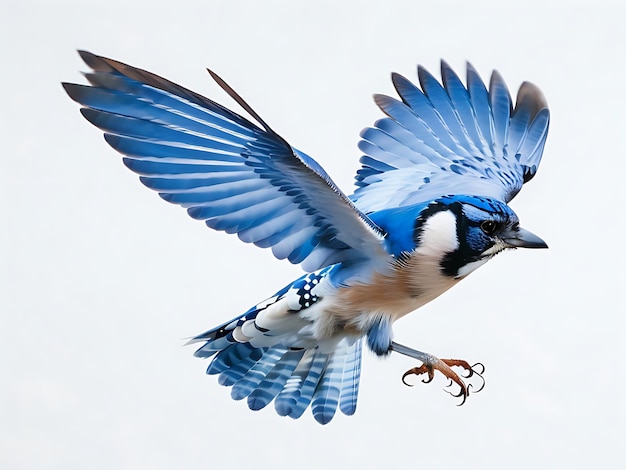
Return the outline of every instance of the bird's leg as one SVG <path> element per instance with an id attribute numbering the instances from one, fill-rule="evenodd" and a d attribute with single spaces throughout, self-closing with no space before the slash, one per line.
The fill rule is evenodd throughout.
<path id="1" fill-rule="evenodd" d="M 481 391 L 485 383 L 482 375 L 484 372 L 484 366 L 480 363 L 472 365 L 463 360 L 453 359 L 440 359 L 430 354 L 413 349 L 395 342 L 391 342 L 391 350 L 418 360 L 422 362 L 421 366 L 413 368 L 404 373 L 402 380 L 404 384 L 412 386 L 405 381 L 406 376 L 413 374 L 416 375 L 427 374 L 427 378 L 421 381 L 428 383 L 433 380 L 435 370 L 439 371 L 450 380 L 449 386 L 455 383 L 461 388 L 458 394 L 449 393 L 455 397 L 463 397 L 459 406 L 464 403 L 469 395 L 472 384 L 466 384 L 462 379 L 467 379 L 476 375 L 482 382 L 481 386 L 474 393 Z M 465 370 L 468 374 L 459 376 L 451 367 L 460 367 Z"/>

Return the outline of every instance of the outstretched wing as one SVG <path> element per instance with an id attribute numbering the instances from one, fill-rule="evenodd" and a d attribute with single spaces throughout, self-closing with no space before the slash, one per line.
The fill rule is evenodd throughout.
<path id="1" fill-rule="evenodd" d="M 159 193 L 162 198 L 185 208 L 191 217 L 204 221 L 211 228 L 237 234 L 241 240 L 263 247 L 270 247 L 277 258 L 301 264 L 307 272 L 338 262 L 370 257 L 381 247 L 382 233 L 337 187 L 326 173 L 314 160 L 290 146 L 267 125 L 234 91 L 212 72 L 213 78 L 259 123 L 260 127 L 215 102 L 153 74 L 104 57 L 81 51 L 80 56 L 93 71 L 85 75 L 91 86 L 66 83 L 62 84 L 70 97 L 84 106 L 81 111 L 85 118 L 105 132 L 105 140 L 124 156 L 125 165 L 139 175 L 143 184 Z"/>
<path id="2" fill-rule="evenodd" d="M 447 194 L 462 194 L 488 196 L 508 202 L 518 193 L 524 183 L 534 176 L 540 161 L 548 131 L 549 111 L 543 95 L 535 85 L 525 82 L 520 87 L 514 108 L 506 85 L 500 75 L 494 70 L 488 91 L 473 66 L 467 64 L 467 88 L 447 63 L 441 62 L 442 85 L 430 73 L 420 66 L 418 72 L 421 89 L 400 75 L 392 74 L 392 81 L 402 101 L 382 95 L 375 95 L 375 102 L 387 116 L 362 132 L 359 147 L 365 154 L 361 159 L 362 166 L 356 177 L 358 187 L 351 199 L 366 213 L 383 209 L 427 202 Z"/>

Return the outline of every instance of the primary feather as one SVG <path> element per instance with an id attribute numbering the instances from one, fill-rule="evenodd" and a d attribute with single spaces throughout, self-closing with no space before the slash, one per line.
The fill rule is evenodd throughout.
<path id="1" fill-rule="evenodd" d="M 443 86 L 423 68 L 418 69 L 422 90 L 396 73 L 391 78 L 402 101 L 376 94 L 375 101 L 388 118 L 378 121 L 374 127 L 363 131 L 359 147 L 365 154 L 361 159 L 362 167 L 357 173 L 357 189 L 352 198 L 361 210 L 367 212 L 428 202 L 453 190 L 457 194 L 477 194 L 509 202 L 536 173 L 548 132 L 549 113 L 545 99 L 537 87 L 527 81 L 521 85 L 514 109 L 506 84 L 497 72 L 493 73 L 488 91 L 470 64 L 467 69 L 467 89 L 447 64 L 442 62 Z"/>
<path id="2" fill-rule="evenodd" d="M 127 157 L 123 160 L 129 168 L 140 175 L 142 183 L 159 193 L 162 198 L 185 208 L 191 217 L 204 221 L 211 228 L 237 234 L 243 241 L 271 248 L 275 256 L 312 270 L 352 258 L 368 257 L 368 251 L 378 248 L 381 233 L 337 187 L 317 163 L 288 144 L 261 121 L 263 129 L 218 104 L 155 75 L 112 60 L 81 51 L 81 56 L 94 71 L 85 75 L 92 86 L 63 84 L 69 95 L 85 107 L 81 110 L 85 118 L 104 131 L 107 143 Z M 350 226 L 350 230 L 339 231 L 336 225 Z"/>

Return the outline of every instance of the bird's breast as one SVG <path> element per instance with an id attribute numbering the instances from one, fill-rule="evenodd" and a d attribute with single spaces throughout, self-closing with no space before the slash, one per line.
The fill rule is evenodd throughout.
<path id="1" fill-rule="evenodd" d="M 344 285 L 337 290 L 331 309 L 332 315 L 338 320 L 348 323 L 367 323 L 367 317 L 379 315 L 389 315 L 393 321 L 419 308 L 437 297 L 457 283 L 458 279 L 443 274 L 437 257 L 414 253 L 401 260 L 395 260 L 382 272 L 375 272 L 367 283 L 362 281 L 352 283 L 348 280 Z"/>

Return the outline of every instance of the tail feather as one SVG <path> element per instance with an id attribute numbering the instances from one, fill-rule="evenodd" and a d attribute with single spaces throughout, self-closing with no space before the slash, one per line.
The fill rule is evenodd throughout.
<path id="1" fill-rule="evenodd" d="M 280 361 L 287 350 L 287 348 L 281 345 L 277 345 L 268 349 L 263 355 L 245 375 L 232 386 L 231 397 L 236 400 L 240 400 L 250 395 L 259 385 L 278 361 Z"/>
<path id="2" fill-rule="evenodd" d="M 340 389 L 343 372 L 345 348 L 341 348 L 344 350 L 339 350 L 330 355 L 327 366 L 314 393 L 311 406 L 314 417 L 320 424 L 327 424 L 333 418 L 339 403 L 340 393 Z"/>
<path id="3" fill-rule="evenodd" d="M 227 350 L 234 343 L 231 338 L 230 341 L 228 337 L 224 336 L 207 341 L 207 343 L 198 349 L 194 354 L 197 357 L 207 358 L 212 356 L 218 352 L 221 352 Z"/>
<path id="4" fill-rule="evenodd" d="M 304 352 L 303 356 L 291 376 L 286 382 L 282 390 L 276 398 L 275 403 L 276 412 L 281 416 L 290 416 L 294 407 L 295 407 L 300 396 L 302 385 L 306 379 L 312 364 L 316 357 L 317 349 L 309 349 Z"/>
<path id="5" fill-rule="evenodd" d="M 274 400 L 275 411 L 280 415 L 298 419 L 310 406 L 316 420 L 322 424 L 330 422 L 338 410 L 347 415 L 355 414 L 360 379 L 362 339 L 351 337 L 333 337 L 318 341 L 309 316 L 318 305 L 314 290 L 323 277 L 320 273 L 309 273 L 243 314 L 191 339 L 190 343 L 203 342 L 194 355 L 212 359 L 206 374 L 218 376 L 219 384 L 231 387 L 231 397 L 236 400 L 247 398 L 248 407 L 253 410 L 263 409 Z"/>
<path id="6" fill-rule="evenodd" d="M 221 385 L 230 387 L 243 378 L 250 368 L 252 368 L 259 358 L 251 355 L 250 357 L 242 361 L 229 369 L 226 370 L 221 373 L 218 378 L 218 383 Z"/>
<path id="7" fill-rule="evenodd" d="M 207 374 L 212 375 L 219 374 L 218 382 L 222 385 L 227 386 L 232 386 L 244 376 L 262 357 L 264 350 L 259 348 L 254 348 L 246 343 L 236 343 L 219 353 L 212 361 L 207 370 Z"/>
<path id="8" fill-rule="evenodd" d="M 306 377 L 302 383 L 300 388 L 297 392 L 297 397 L 296 402 L 287 416 L 296 419 L 302 415 L 311 402 L 320 380 L 323 375 L 328 363 L 328 354 L 324 353 L 317 348 L 315 351 L 315 355 L 307 372 Z"/>
<path id="9" fill-rule="evenodd" d="M 361 365 L 362 341 L 354 341 L 345 357 L 345 362 L 343 370 L 343 375 L 340 399 L 340 409 L 344 414 L 349 416 L 354 414 L 356 410 L 360 379 Z"/>
<path id="10" fill-rule="evenodd" d="M 253 360 L 252 365 L 260 359 L 262 353 L 259 352 L 256 348 L 252 348 L 249 344 L 243 343 L 234 343 L 236 344 L 231 344 L 216 355 L 214 357 L 207 369 L 207 374 L 211 375 L 220 374 L 231 369 L 235 366 L 248 359 Z"/>
<path id="11" fill-rule="evenodd" d="M 359 386 L 362 345 L 362 341 L 345 339 L 339 341 L 333 349 L 316 347 L 305 349 L 289 348 L 279 344 L 266 348 L 255 347 L 247 343 L 235 342 L 232 336 L 225 335 L 218 337 L 214 336 L 196 352 L 196 356 L 213 358 L 207 369 L 208 375 L 218 375 L 218 380 L 221 385 L 232 387 L 230 396 L 237 401 L 246 398 L 249 409 L 258 410 L 263 408 L 273 401 L 276 411 L 280 415 L 298 419 L 310 406 L 316 420 L 322 424 L 327 424 L 334 416 L 338 408 L 347 416 L 355 413 Z M 215 350 L 223 344 L 228 344 L 221 350 Z"/>
<path id="12" fill-rule="evenodd" d="M 285 353 L 281 360 L 278 362 L 257 387 L 248 397 L 248 407 L 253 410 L 258 410 L 263 408 L 269 404 L 283 388 L 304 354 L 304 350 L 292 350 Z"/>

